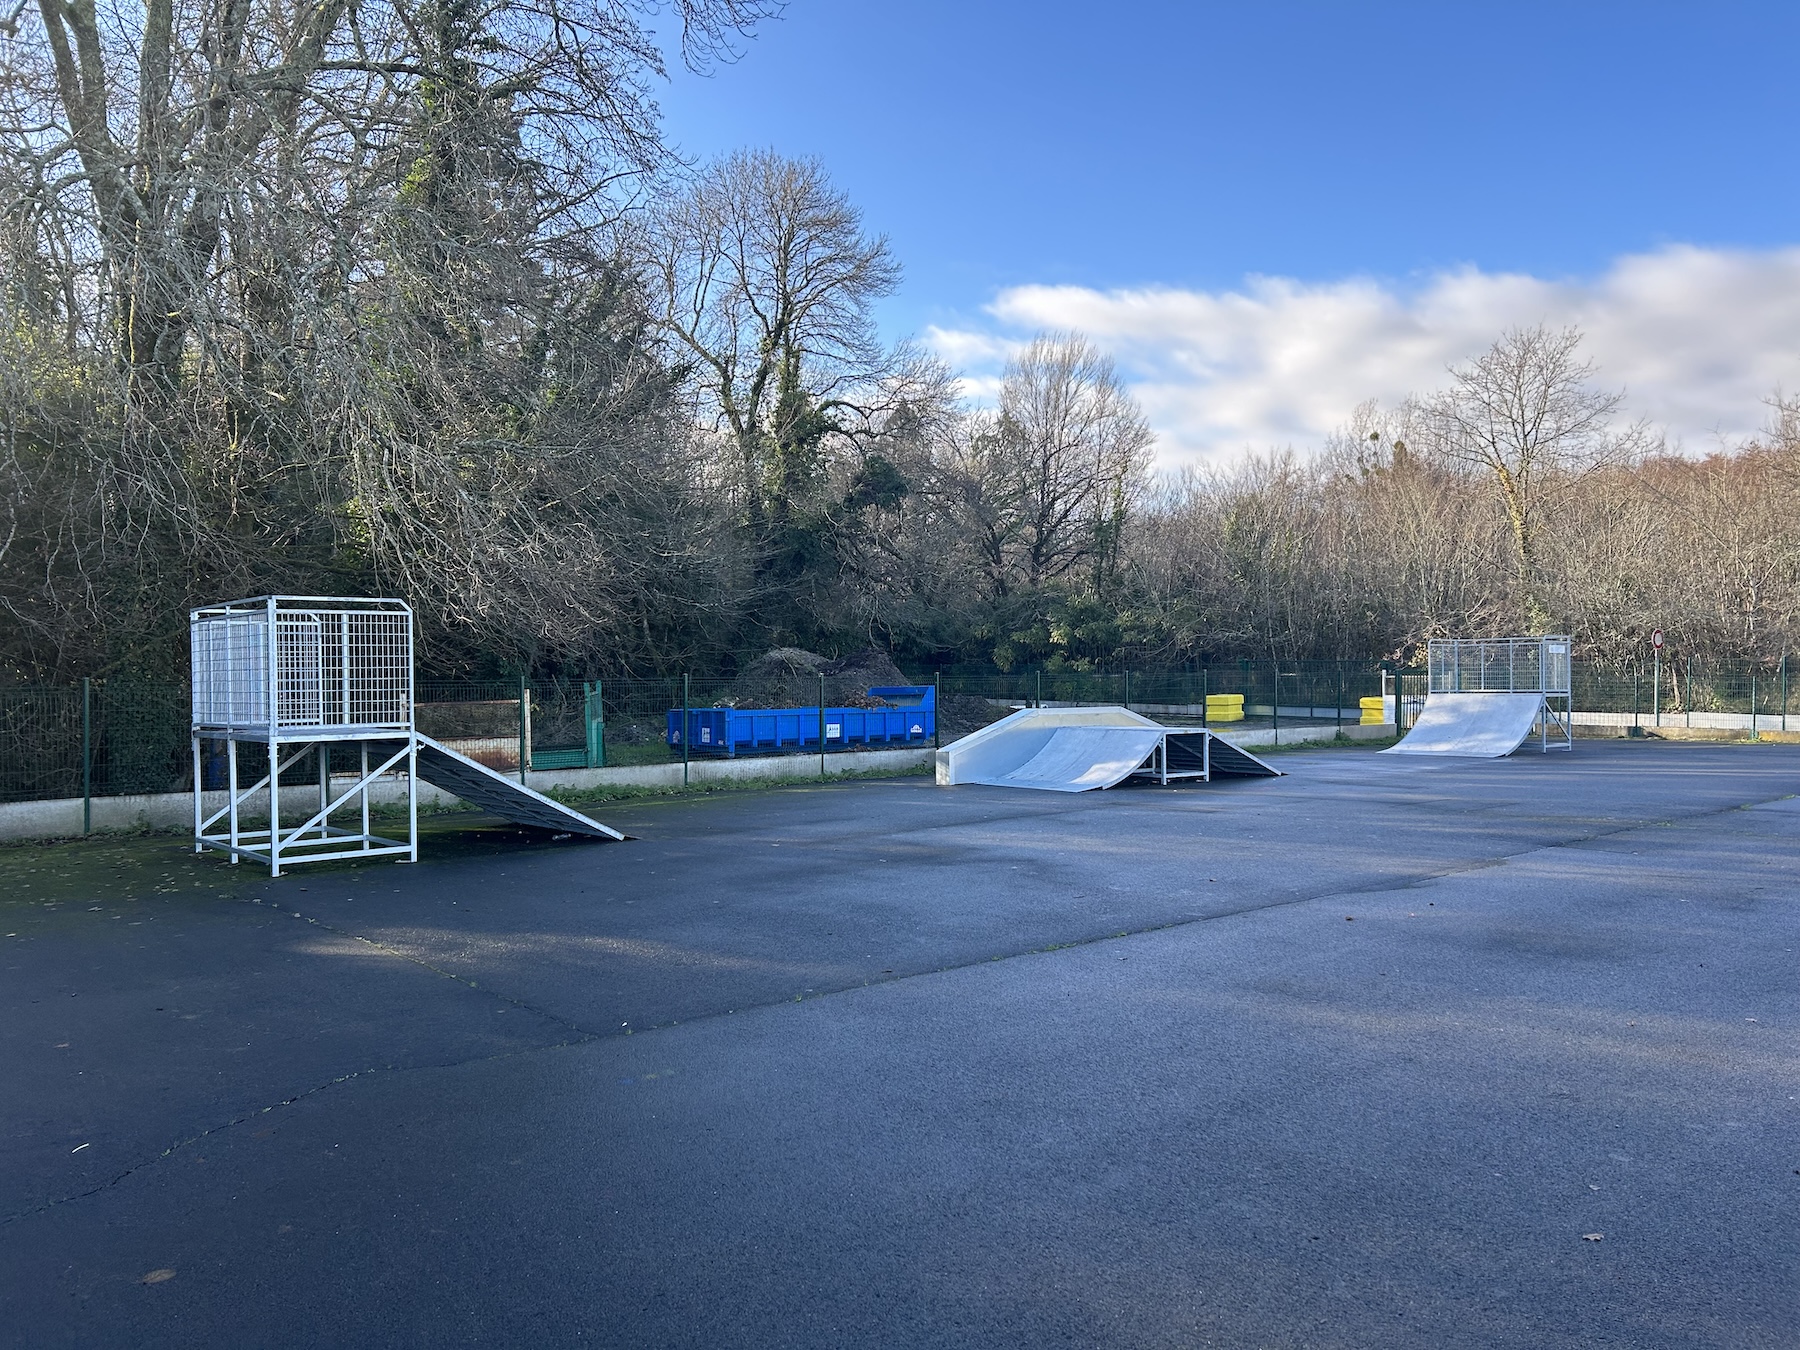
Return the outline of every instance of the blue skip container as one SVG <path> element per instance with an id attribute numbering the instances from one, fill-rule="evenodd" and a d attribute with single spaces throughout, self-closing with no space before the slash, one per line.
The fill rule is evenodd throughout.
<path id="1" fill-rule="evenodd" d="M 831 707 L 809 707 L 781 709 L 745 709 L 729 707 L 687 708 L 685 734 L 689 756 L 733 756 L 790 752 L 820 747 L 822 723 L 824 750 L 929 744 L 935 736 L 935 689 L 931 686 L 870 687 L 869 694 L 894 706 L 874 709 Z M 675 708 L 667 713 L 667 743 L 679 751 L 683 744 L 683 709 Z"/>

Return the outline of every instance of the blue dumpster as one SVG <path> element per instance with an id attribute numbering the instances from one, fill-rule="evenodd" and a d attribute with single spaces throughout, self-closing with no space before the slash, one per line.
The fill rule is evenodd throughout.
<path id="1" fill-rule="evenodd" d="M 869 694 L 893 706 L 873 709 L 838 707 L 821 708 L 747 709 L 729 707 L 687 708 L 685 740 L 689 756 L 737 757 L 741 755 L 787 753 L 819 748 L 822 721 L 825 749 L 878 748 L 930 743 L 935 735 L 935 689 L 931 686 L 887 686 L 870 688 Z M 667 712 L 667 744 L 677 751 L 683 746 L 683 709 L 675 708 Z"/>

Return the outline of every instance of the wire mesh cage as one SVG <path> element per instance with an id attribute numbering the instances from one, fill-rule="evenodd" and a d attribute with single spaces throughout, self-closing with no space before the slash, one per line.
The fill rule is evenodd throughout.
<path id="1" fill-rule="evenodd" d="M 411 609 L 400 600 L 287 596 L 266 596 L 200 608 L 190 612 L 193 730 L 273 740 L 329 734 L 344 736 L 411 732 L 413 722 L 413 642 Z"/>
<path id="2" fill-rule="evenodd" d="M 1430 693 L 1472 692 L 1537 693 L 1568 696 L 1571 691 L 1571 639 L 1566 635 L 1484 639 L 1432 639 L 1428 645 Z"/>

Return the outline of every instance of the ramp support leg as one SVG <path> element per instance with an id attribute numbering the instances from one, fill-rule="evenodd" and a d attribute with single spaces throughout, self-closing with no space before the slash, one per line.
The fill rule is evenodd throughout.
<path id="1" fill-rule="evenodd" d="M 197 855 L 203 852 L 205 847 L 201 840 L 203 805 L 202 749 L 200 735 L 195 734 L 192 739 L 193 763 L 193 817 L 194 851 Z"/>
<path id="2" fill-rule="evenodd" d="M 330 752 L 328 744 L 322 742 L 317 749 L 320 799 L 320 808 L 324 809 L 331 799 L 329 782 Z M 318 828 L 321 838 L 328 834 L 326 822 L 321 820 Z"/>
<path id="3" fill-rule="evenodd" d="M 281 821 L 279 802 L 280 773 L 283 766 L 279 758 L 279 746 L 272 740 L 269 747 L 271 766 L 269 781 L 269 796 L 270 826 L 269 833 L 271 877 L 280 877 Z"/>
<path id="4" fill-rule="evenodd" d="M 239 783 L 237 745 L 236 738 L 228 740 L 228 759 L 229 839 L 231 847 L 231 863 L 235 866 L 239 861 L 240 828 L 239 821 Z"/>
<path id="5" fill-rule="evenodd" d="M 360 753 L 360 770 L 361 786 L 359 797 L 363 851 L 368 851 L 371 845 L 370 836 L 370 806 L 368 788 L 368 748 L 366 740 L 359 743 Z"/>

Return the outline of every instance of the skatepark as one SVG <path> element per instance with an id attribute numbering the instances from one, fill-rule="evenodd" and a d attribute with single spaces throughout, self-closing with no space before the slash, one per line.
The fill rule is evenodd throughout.
<path id="1" fill-rule="evenodd" d="M 420 863 L 327 864 L 275 879 L 169 836 L 4 853 L 6 1126 L 1 1344 L 991 1345 L 1787 1346 L 1800 1319 L 1795 1290 L 1794 963 L 1800 748 L 1609 741 L 1491 760 L 1324 749 L 1271 755 L 1285 775 L 1043 792 L 902 778 L 608 806 L 604 819 L 632 843 L 557 842 L 486 817 L 427 817 Z"/>
<path id="2" fill-rule="evenodd" d="M 1433 642 L 1424 705 L 1396 745 L 1250 749 L 1207 727 L 1166 725 L 1121 706 L 1022 707 L 938 750 L 932 774 L 574 808 L 416 731 L 407 621 L 399 604 L 262 597 L 197 617 L 193 775 L 223 762 L 226 792 L 195 791 L 193 832 L 0 851 L 7 1168 L 0 1180 L 1 1344 L 840 1345 L 1789 1346 L 1800 1315 L 1795 1285 L 1794 953 L 1800 949 L 1800 746 L 1573 741 L 1566 638 Z M 669 725 L 753 747 L 764 712 L 679 708 Z M 907 685 L 895 735 L 920 736 L 934 691 Z M 482 811 L 421 816 L 418 782 L 454 791 Z M 830 736 L 824 701 L 770 733 Z M 316 762 L 311 797 L 266 769 Z"/>

